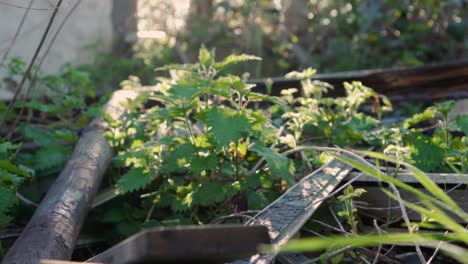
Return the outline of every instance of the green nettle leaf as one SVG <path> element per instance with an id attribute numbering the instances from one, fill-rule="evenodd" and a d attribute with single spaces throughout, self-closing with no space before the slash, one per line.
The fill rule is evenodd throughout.
<path id="1" fill-rule="evenodd" d="M 59 168 L 63 166 L 68 159 L 68 157 L 71 152 L 71 148 L 63 146 L 57 144 L 53 144 L 46 148 L 41 148 L 35 155 L 35 165 L 34 165 L 37 170 L 45 170 L 53 168 Z"/>
<path id="2" fill-rule="evenodd" d="M 261 60 L 261 58 L 256 56 L 242 54 L 240 55 L 231 55 L 226 58 L 222 61 L 214 64 L 214 68 L 219 71 L 227 67 L 228 66 L 242 62 L 248 61 L 251 60 Z"/>
<path id="3" fill-rule="evenodd" d="M 26 103 L 26 107 L 30 109 L 35 110 L 46 113 L 57 113 L 63 110 L 61 106 L 59 105 L 49 104 L 45 104 L 36 100 L 34 100 Z"/>
<path id="4" fill-rule="evenodd" d="M 210 52 L 203 44 L 199 51 L 199 60 L 200 64 L 207 68 L 209 68 L 214 62 L 214 52 Z"/>
<path id="5" fill-rule="evenodd" d="M 459 129 L 464 132 L 464 134 L 468 136 L 468 114 L 464 114 L 456 117 L 456 124 Z"/>
<path id="6" fill-rule="evenodd" d="M 156 175 L 154 171 L 142 168 L 133 168 L 120 178 L 117 183 L 117 193 L 122 194 L 129 192 L 135 191 L 144 188 L 150 184 Z"/>
<path id="7" fill-rule="evenodd" d="M 172 95 L 176 98 L 191 99 L 197 97 L 199 94 L 199 89 L 198 89 L 195 87 L 186 87 L 175 85 L 176 86 L 172 86 L 171 89 L 168 90 L 168 93 Z"/>
<path id="8" fill-rule="evenodd" d="M 443 148 L 433 143 L 430 138 L 423 135 L 417 135 L 414 139 L 410 140 L 408 147 L 411 153 L 410 158 L 412 163 L 417 167 L 426 172 L 431 172 L 440 167 L 445 153 Z"/>
<path id="9" fill-rule="evenodd" d="M 375 119 L 367 115 L 361 114 L 363 113 L 359 113 L 355 115 L 346 123 L 352 130 L 359 131 L 366 131 L 370 130 L 370 128 L 374 127 L 378 124 L 378 120 Z"/>
<path id="10" fill-rule="evenodd" d="M 15 150 L 19 145 L 12 144 L 11 142 L 5 142 L 0 144 L 0 154 L 5 154 L 9 152 L 7 151 Z"/>
<path id="11" fill-rule="evenodd" d="M 285 77 L 289 79 L 298 79 L 303 80 L 310 79 L 316 72 L 316 70 L 312 68 L 309 67 L 301 72 L 295 71 L 288 73 Z"/>
<path id="12" fill-rule="evenodd" d="M 21 130 L 23 134 L 26 138 L 32 139 L 35 143 L 41 146 L 49 146 L 49 145 L 54 143 L 55 141 L 54 137 L 48 133 L 42 130 L 41 130 L 29 125 L 25 125 L 21 127 Z"/>
<path id="13" fill-rule="evenodd" d="M 445 115 L 446 115 L 452 110 L 455 105 L 455 101 L 451 100 L 450 101 L 446 101 L 438 104 L 435 106 L 437 110 L 438 111 Z"/>
<path id="14" fill-rule="evenodd" d="M 122 236 L 124 237 L 128 237 L 136 233 L 141 230 L 140 222 L 134 221 L 129 221 L 125 222 L 121 222 L 117 223 L 116 228 L 117 232 Z"/>
<path id="15" fill-rule="evenodd" d="M 185 168 L 190 162 L 196 151 L 195 147 L 192 144 L 186 143 L 177 147 L 172 151 L 168 152 L 164 157 L 163 163 L 161 167 L 161 172 L 166 173 L 179 172 Z"/>
<path id="16" fill-rule="evenodd" d="M 243 133 L 247 133 L 251 131 L 251 125 L 247 117 L 228 108 L 222 108 L 216 107 L 208 110 L 204 113 L 205 124 L 206 123 L 218 144 L 222 147 L 228 147 L 231 142 L 237 142 L 243 135 Z"/>
<path id="17" fill-rule="evenodd" d="M 126 216 L 124 210 L 120 208 L 111 208 L 111 209 L 105 212 L 101 219 L 104 222 L 113 223 L 117 223 L 125 220 L 126 218 Z"/>
<path id="18" fill-rule="evenodd" d="M 25 171 L 19 168 L 8 160 L 0 160 L 0 168 L 15 174 L 27 177 L 29 174 Z"/>
<path id="19" fill-rule="evenodd" d="M 434 107 L 428 107 L 424 112 L 417 114 L 414 115 L 410 118 L 405 120 L 403 124 L 403 127 L 407 129 L 416 124 L 430 119 L 434 118 L 435 115 L 437 111 L 438 110 Z"/>
<path id="20" fill-rule="evenodd" d="M 249 210 L 260 210 L 264 208 L 268 204 L 268 200 L 265 196 L 264 193 L 255 191 L 250 191 L 247 196 L 248 206 Z"/>
<path id="21" fill-rule="evenodd" d="M 269 148 L 264 147 L 259 144 L 254 144 L 251 149 L 256 152 L 261 156 L 265 158 L 268 164 L 268 167 L 273 175 L 280 177 L 290 186 L 294 185 L 294 181 L 292 175 L 294 171 L 294 167 L 292 162 L 286 157 L 280 154 Z"/>
<path id="22" fill-rule="evenodd" d="M 198 186 L 194 192 L 193 199 L 194 204 L 199 204 L 203 206 L 208 206 L 217 203 L 219 203 L 225 200 L 227 191 L 224 185 L 220 183 L 208 182 L 210 183 L 203 183 Z"/>
<path id="23" fill-rule="evenodd" d="M 197 155 L 194 155 L 190 162 L 189 171 L 193 173 L 195 175 L 199 175 L 202 171 L 211 170 L 215 169 L 217 165 L 217 159 L 216 157 L 212 155 L 205 157 Z"/>
<path id="24" fill-rule="evenodd" d="M 2 229 L 8 226 L 8 225 L 13 219 L 12 217 L 1 212 L 0 213 L 0 229 Z M 4 255 L 0 254 L 0 257 Z M 0 253 L 2 253 L 1 250 Z"/>
<path id="25" fill-rule="evenodd" d="M 15 192 L 13 189 L 5 187 L 6 186 L 0 186 L 0 213 L 5 213 L 14 203 L 16 201 L 16 197 Z"/>
<path id="26" fill-rule="evenodd" d="M 15 189 L 24 181 L 24 176 L 28 176 L 27 174 L 21 176 L 16 174 L 10 173 L 9 172 L 2 169 L 0 169 L 0 184 L 5 184 L 5 185 Z"/>

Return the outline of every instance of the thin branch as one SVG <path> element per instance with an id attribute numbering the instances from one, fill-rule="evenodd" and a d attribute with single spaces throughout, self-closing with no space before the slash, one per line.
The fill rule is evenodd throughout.
<path id="1" fill-rule="evenodd" d="M 9 3 L 4 2 L 0 1 L 0 4 L 12 7 L 23 9 L 39 11 L 47 11 L 54 10 L 59 8 L 59 7 L 58 3 L 57 6 L 54 8 L 33 8 L 29 5 L 26 7 Z"/>
<path id="2" fill-rule="evenodd" d="M 427 264 L 433 263 L 432 262 L 437 254 L 440 248 L 444 242 L 445 241 L 440 241 L 434 252 L 427 262 Z M 445 234 L 446 236 L 448 233 L 448 231 L 446 231 Z"/>
<path id="3" fill-rule="evenodd" d="M 379 244 L 376 254 L 376 255 L 372 263 L 373 264 L 377 264 L 377 262 L 380 256 L 380 253 L 382 248 L 382 244 Z M 377 231 L 380 236 L 382 233 L 380 227 L 378 225 L 376 220 L 374 218 L 373 220 L 373 224 Z"/>
<path id="4" fill-rule="evenodd" d="M 39 206 L 37 203 L 33 202 L 22 195 L 18 192 L 16 192 L 16 196 L 18 199 L 26 204 L 36 208 Z"/>
<path id="5" fill-rule="evenodd" d="M 11 49 L 16 41 L 23 26 L 27 16 L 28 16 L 29 12 L 34 0 L 30 0 L 27 10 L 25 11 L 18 27 L 10 43 L 2 57 L 1 62 L 0 60 L 0 65 L 4 65 L 3 64 L 7 58 Z"/>
<path id="6" fill-rule="evenodd" d="M 331 206 L 328 206 L 328 208 L 334 219 L 341 229 L 344 230 L 344 228 L 339 220 L 336 215 Z"/>
<path id="7" fill-rule="evenodd" d="M 409 233 L 412 234 L 413 230 L 411 226 L 411 223 L 407 214 L 405 205 L 403 204 L 402 199 L 398 190 L 394 184 L 390 183 L 388 184 L 396 196 L 401 209 L 402 215 L 404 221 L 407 226 Z M 418 256 L 422 264 L 423 263 L 427 263 L 426 261 L 419 245 L 415 243 L 415 248 Z"/>
<path id="8" fill-rule="evenodd" d="M 17 126 L 18 122 L 24 111 L 26 102 L 29 98 L 31 92 L 40 69 L 45 59 L 57 37 L 61 31 L 63 27 L 68 20 L 72 13 L 74 12 L 81 2 L 81 0 L 77 0 L 74 5 L 66 15 L 60 24 L 57 30 L 51 40 L 47 48 L 42 56 L 37 68 L 36 69 L 29 83 L 29 85 L 25 96 L 22 102 L 22 104 L 21 108 L 19 112 L 16 116 L 15 120 L 11 128 L 15 128 Z M 62 0 L 60 0 L 60 2 L 56 5 L 58 6 L 61 4 Z M 10 136 L 8 134 L 7 138 Z"/>
<path id="9" fill-rule="evenodd" d="M 63 0 L 59 0 L 57 4 L 57 6 L 52 15 L 40 40 L 39 44 L 35 50 L 34 54 L 21 80 L 18 84 L 12 100 L 5 111 L 1 122 L 0 123 L 0 130 L 3 128 L 6 123 L 7 118 L 8 114 L 11 110 L 17 99 L 23 87 L 23 86 L 27 79 L 30 74 L 33 67 L 34 63 L 38 56 L 41 49 L 50 30 L 52 24 L 60 7 Z"/>
<path id="10" fill-rule="evenodd" d="M 157 203 L 153 202 L 151 207 L 144 221 L 144 222 L 148 222 L 150 220 L 154 210 L 156 206 L 156 204 Z"/>
<path id="11" fill-rule="evenodd" d="M 230 214 L 231 215 L 222 216 L 210 222 L 210 224 L 217 224 L 222 222 L 227 219 L 236 218 L 245 218 L 249 220 L 250 221 L 254 221 L 255 219 L 251 216 L 247 214 L 252 213 L 258 213 L 258 210 L 247 210 L 249 211 L 244 211 L 236 213 Z"/>
<path id="12" fill-rule="evenodd" d="M 335 227 L 318 220 L 312 219 L 310 221 L 317 223 L 335 231 L 342 233 L 346 235 L 350 235 L 352 234 L 343 229 L 337 228 Z"/>

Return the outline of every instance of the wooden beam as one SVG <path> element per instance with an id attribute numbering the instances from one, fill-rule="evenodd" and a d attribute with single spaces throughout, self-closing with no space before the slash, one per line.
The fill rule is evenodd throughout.
<path id="1" fill-rule="evenodd" d="M 396 102 L 409 101 L 427 101 L 449 99 L 457 99 L 468 98 L 468 59 L 446 63 L 410 68 L 382 69 L 354 71 L 325 74 L 318 74 L 313 76 L 312 80 L 319 80 L 327 82 L 333 85 L 336 88 L 328 93 L 331 96 L 340 96 L 344 95 L 343 82 L 360 81 L 365 85 L 372 88 L 379 93 L 388 96 L 391 100 Z M 296 79 L 276 78 L 272 78 L 273 84 L 272 89 L 273 95 L 278 95 L 282 89 L 293 88 L 291 87 L 300 88 L 300 81 Z M 266 79 L 249 80 L 249 82 L 258 85 L 255 89 L 259 92 L 266 92 Z"/>
<path id="2" fill-rule="evenodd" d="M 402 217 L 401 210 L 398 202 L 386 195 L 379 186 L 379 180 L 369 175 L 364 174 L 352 184 L 357 188 L 365 188 L 366 193 L 356 199 L 359 212 L 366 216 L 384 220 L 394 220 Z M 466 191 L 468 184 L 468 174 L 427 173 L 425 173 L 429 178 L 440 186 L 458 205 L 463 211 L 468 211 L 468 195 Z M 414 185 L 425 193 L 429 192 L 420 187 L 419 182 L 411 173 L 399 173 L 397 179 L 403 182 Z M 419 198 L 410 192 L 404 190 L 400 190 L 400 194 L 403 200 L 415 203 L 419 203 Z M 408 208 L 408 215 L 411 221 L 420 221 L 422 216 L 418 213 Z M 353 172 L 345 178 L 345 181 L 353 179 L 359 174 Z M 460 223 L 467 223 L 468 219 L 461 219 L 454 215 L 450 215 Z"/>
<path id="3" fill-rule="evenodd" d="M 438 184 L 464 184 L 468 185 L 468 174 L 461 174 L 439 173 L 426 173 L 427 176 L 433 181 Z M 419 183 L 412 173 L 402 172 L 397 175 L 396 179 L 406 183 Z M 358 182 L 378 183 L 379 181 L 377 178 L 366 174 L 362 174 L 357 181 Z M 350 180 L 354 178 L 360 174 L 359 172 L 353 172 L 348 175 L 344 180 Z"/>
<path id="4" fill-rule="evenodd" d="M 77 238 L 86 215 L 90 207 L 104 173 L 114 153 L 103 136 L 108 124 L 102 118 L 96 118 L 89 124 L 78 142 L 70 159 L 42 201 L 27 225 L 7 253 L 3 263 L 34 264 L 40 263 L 41 259 L 67 260 L 71 257 Z M 120 103 L 137 97 L 140 92 L 132 90 L 120 90 L 114 92 L 108 103 L 104 106 L 104 111 L 116 120 L 121 120 L 126 110 Z"/>
<path id="5" fill-rule="evenodd" d="M 353 168 L 338 160 L 334 159 L 332 161 L 304 178 L 285 193 L 255 216 L 255 224 L 260 224 L 267 227 L 274 247 L 278 247 L 286 243 L 303 225 L 328 196 L 338 185 Z M 261 253 L 253 256 L 248 260 L 239 260 L 232 263 L 236 264 L 245 263 L 253 263 L 258 264 L 271 263 L 276 257 L 275 253 L 261 255 Z"/>
<path id="6" fill-rule="evenodd" d="M 183 226 L 168 228 L 159 228 L 143 231 L 125 240 L 117 245 L 90 259 L 86 262 L 97 262 L 117 264 L 140 263 L 222 263 L 257 253 L 257 248 L 259 244 L 270 244 L 270 238 L 266 227 L 258 225 L 253 226 L 235 225 L 205 225 L 201 226 Z"/>

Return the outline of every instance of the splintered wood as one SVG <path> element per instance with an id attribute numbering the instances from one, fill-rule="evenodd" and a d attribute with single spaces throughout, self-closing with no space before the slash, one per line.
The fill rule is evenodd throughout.
<path id="1" fill-rule="evenodd" d="M 338 160 L 334 159 L 331 162 L 305 177 L 279 198 L 260 212 L 255 218 L 254 224 L 261 224 L 267 227 L 274 247 L 278 247 L 286 243 L 303 225 L 321 204 L 339 184 L 352 169 L 351 167 Z M 253 256 L 248 260 L 239 260 L 232 263 L 236 264 L 245 263 L 251 263 L 260 264 L 272 262 L 276 256 L 276 253 L 262 255 L 258 254 Z"/>

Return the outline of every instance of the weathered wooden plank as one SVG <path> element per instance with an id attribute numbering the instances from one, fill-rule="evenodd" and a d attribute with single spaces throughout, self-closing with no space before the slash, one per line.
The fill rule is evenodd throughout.
<path id="1" fill-rule="evenodd" d="M 366 216 L 384 220 L 388 219 L 393 220 L 401 219 L 402 216 L 400 207 L 397 201 L 393 200 L 384 193 L 380 187 L 368 187 L 370 186 L 363 187 L 359 186 L 359 182 L 356 182 L 355 187 L 365 188 L 366 192 L 360 197 L 355 200 L 360 203 L 357 205 L 358 211 Z M 468 212 L 468 193 L 465 185 L 465 189 L 459 189 L 451 190 L 448 194 L 459 206 L 462 209 L 466 212 Z M 419 200 L 415 195 L 404 190 L 400 190 L 401 199 L 418 204 Z M 408 217 L 412 221 L 421 221 L 421 214 L 407 208 Z M 468 219 L 461 219 L 454 215 L 450 215 L 460 223 L 468 223 Z"/>
<path id="2" fill-rule="evenodd" d="M 359 212 L 378 219 L 383 219 L 387 220 L 387 218 L 394 219 L 401 218 L 401 210 L 398 202 L 387 196 L 378 185 L 379 180 L 369 175 L 363 174 L 353 184 L 353 186 L 363 188 L 367 191 L 362 196 L 356 199 L 359 208 Z M 466 190 L 468 187 L 468 174 L 463 174 L 431 173 L 425 173 L 428 177 L 442 188 L 447 191 L 447 193 L 464 211 L 468 211 L 468 194 Z M 418 180 L 410 173 L 399 173 L 397 177 L 400 181 L 418 186 Z M 400 194 L 403 199 L 412 202 L 418 203 L 419 201 L 417 197 L 411 193 L 404 190 L 400 190 Z M 407 208 L 409 220 L 416 221 L 421 220 L 421 215 Z M 359 173 L 352 173 L 345 178 L 345 181 L 353 179 Z M 467 223 L 468 219 L 463 219 L 453 216 L 461 223 Z M 424 192 L 428 193 L 426 190 L 420 189 Z M 458 187 L 452 190 L 456 185 Z"/>
<path id="3" fill-rule="evenodd" d="M 461 174 L 439 173 L 425 173 L 429 178 L 436 183 L 441 184 L 468 184 L 468 174 Z M 419 181 L 414 177 L 412 173 L 398 173 L 397 178 L 399 180 L 406 183 L 419 183 Z M 377 183 L 379 180 L 376 178 L 366 174 L 362 174 L 356 182 L 362 182 Z M 361 173 L 358 173 L 353 172 L 346 177 L 345 180 L 350 180 L 357 176 L 357 175 Z"/>
<path id="4" fill-rule="evenodd" d="M 353 168 L 338 160 L 334 159 L 331 162 L 305 177 L 279 198 L 264 209 L 259 214 L 255 216 L 255 224 L 260 224 L 266 226 L 272 239 L 272 244 L 276 247 L 283 245 L 297 232 L 310 217 L 325 199 Z M 273 261 L 277 254 L 262 254 L 253 255 L 248 261 L 237 261 L 233 263 L 269 263 Z"/>
<path id="5" fill-rule="evenodd" d="M 256 253 L 259 244 L 270 244 L 270 238 L 266 227 L 258 225 L 251 226 L 237 225 L 207 225 L 203 226 L 185 226 L 170 228 L 162 228 L 147 230 L 139 233 L 87 261 L 92 262 L 99 262 L 117 264 L 160 263 L 221 263 L 242 257 L 245 257 Z"/>
<path id="6" fill-rule="evenodd" d="M 42 201 L 27 225 L 7 253 L 4 259 L 4 263 L 37 264 L 42 259 L 49 259 L 66 260 L 70 258 L 83 222 L 90 207 L 103 175 L 113 155 L 112 150 L 103 136 L 107 125 L 103 118 L 96 118 L 88 126 L 78 142 L 70 159 Z M 120 90 L 115 92 L 105 106 L 104 111 L 116 120 L 120 120 L 125 112 L 125 108 L 120 104 L 128 99 L 136 98 L 140 92 L 132 90 Z"/>
<path id="7" fill-rule="evenodd" d="M 277 259 L 281 264 L 303 264 L 310 263 L 311 260 L 305 256 L 301 254 L 295 253 L 280 253 L 282 254 L 278 254 Z"/>
<path id="8" fill-rule="evenodd" d="M 84 262 L 69 261 L 59 260 L 54 260 L 44 259 L 40 261 L 40 264 L 79 264 L 79 263 L 83 264 Z M 88 264 L 105 264 L 103 263 L 93 263 L 89 262 Z"/>
<path id="9" fill-rule="evenodd" d="M 464 59 L 447 63 L 410 68 L 382 69 L 342 72 L 326 74 L 318 74 L 313 76 L 312 80 L 319 80 L 327 82 L 333 85 L 336 88 L 328 93 L 332 96 L 340 96 L 344 94 L 342 82 L 360 81 L 365 85 L 371 87 L 379 93 L 386 95 L 393 101 L 428 101 L 446 99 L 457 99 L 468 98 L 468 59 Z M 281 90 L 293 87 L 300 88 L 300 80 L 281 78 L 272 78 L 273 83 L 272 88 L 272 93 L 278 95 Z M 266 79 L 249 80 L 249 82 L 257 85 L 257 91 L 266 92 Z"/>

